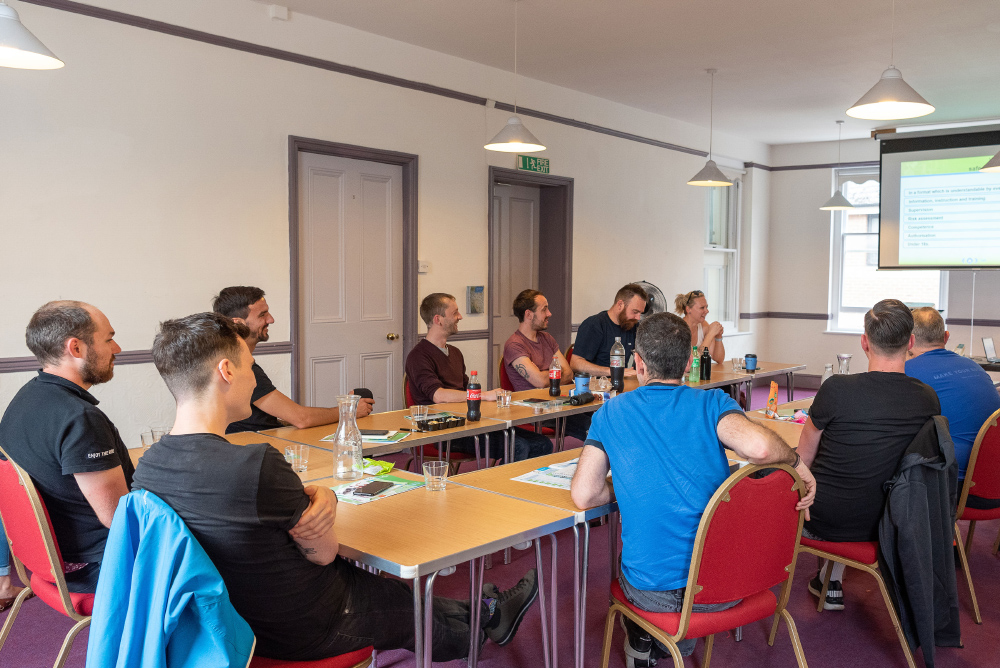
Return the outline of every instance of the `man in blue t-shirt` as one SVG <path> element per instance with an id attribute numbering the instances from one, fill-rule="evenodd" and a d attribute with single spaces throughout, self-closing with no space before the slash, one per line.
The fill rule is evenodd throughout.
<path id="1" fill-rule="evenodd" d="M 683 385 L 682 375 L 691 355 L 690 329 L 684 320 L 673 314 L 661 313 L 644 318 L 637 328 L 635 351 L 636 370 L 641 387 L 606 402 L 595 415 L 571 487 L 573 502 L 582 509 L 608 502 L 609 494 L 605 481 L 609 469 L 614 471 L 615 492 L 622 519 L 622 572 L 618 581 L 631 603 L 651 612 L 678 612 L 682 604 L 697 528 L 709 500 L 729 474 L 725 446 L 755 464 L 792 463 L 806 484 L 807 493 L 798 506 L 807 509 L 815 495 L 815 480 L 793 451 L 776 433 L 750 421 L 732 398 L 718 390 L 699 390 Z M 626 659 L 630 667 L 650 666 L 656 656 L 650 656 L 652 639 L 635 624 L 627 621 Z M 696 611 L 714 611 L 734 606 L 736 602 L 694 607 Z M 696 642 L 692 639 L 678 643 L 682 655 L 690 655 Z"/>
<path id="2" fill-rule="evenodd" d="M 919 379 L 934 389 L 940 402 L 942 414 L 948 418 L 950 434 L 954 442 L 960 480 L 964 479 L 972 447 L 979 431 L 987 418 L 1000 408 L 1000 397 L 989 375 L 975 362 L 944 348 L 951 334 L 946 331 L 943 318 L 936 309 L 929 307 L 913 309 L 915 343 L 905 364 L 905 375 Z"/>

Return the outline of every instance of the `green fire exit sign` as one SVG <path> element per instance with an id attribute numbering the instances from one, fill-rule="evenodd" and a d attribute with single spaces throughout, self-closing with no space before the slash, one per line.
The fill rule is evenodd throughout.
<path id="1" fill-rule="evenodd" d="M 517 170 L 528 171 L 546 174 L 550 173 L 550 162 L 548 158 L 544 158 L 531 156 L 517 154 Z"/>

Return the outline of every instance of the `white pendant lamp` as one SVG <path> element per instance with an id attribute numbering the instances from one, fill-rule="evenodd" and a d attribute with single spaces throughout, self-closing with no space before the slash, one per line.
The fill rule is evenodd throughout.
<path id="1" fill-rule="evenodd" d="M 892 64 L 884 71 L 879 81 L 846 112 L 851 117 L 870 120 L 894 120 L 914 118 L 924 116 L 935 111 L 935 107 L 930 104 L 903 80 L 901 72 Z M 890 64 L 894 59 L 894 0 L 893 0 L 891 26 L 891 51 Z"/>
<path id="2" fill-rule="evenodd" d="M 524 153 L 542 151 L 546 148 L 523 124 L 516 115 L 517 107 L 517 8 L 518 0 L 514 0 L 514 108 L 514 115 L 510 117 L 505 127 L 489 142 L 484 147 L 484 149 L 501 152 Z"/>
<path id="3" fill-rule="evenodd" d="M 16 11 L 0 0 L 0 66 L 13 68 L 42 70 L 47 69 L 57 69 L 63 67 L 64 63 L 60 60 L 22 24 Z"/>
<path id="4" fill-rule="evenodd" d="M 713 126 L 714 118 L 714 74 L 718 71 L 715 69 L 707 69 L 706 72 L 710 74 L 711 78 L 710 109 L 710 146 L 708 160 L 705 166 L 694 176 L 688 181 L 688 185 L 713 187 L 716 186 L 731 186 L 732 182 L 721 172 L 712 157 Z"/>
<path id="5" fill-rule="evenodd" d="M 995 156 L 984 165 L 979 171 L 984 172 L 991 173 L 1000 172 L 1000 151 Z"/>
<path id="6" fill-rule="evenodd" d="M 839 187 L 834 194 L 820 209 L 829 211 L 854 209 L 855 207 L 844 197 Z M 841 161 L 841 148 L 842 126 L 844 121 L 837 119 L 838 129 L 838 158 L 837 167 L 839 171 Z"/>

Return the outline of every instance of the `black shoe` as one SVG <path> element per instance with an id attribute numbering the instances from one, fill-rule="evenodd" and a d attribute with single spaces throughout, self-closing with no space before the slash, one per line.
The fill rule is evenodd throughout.
<path id="1" fill-rule="evenodd" d="M 626 634 L 624 645 L 626 668 L 651 668 L 657 665 L 657 659 L 653 656 L 654 648 L 654 642 L 650 635 L 630 619 L 622 615 L 620 619 L 621 625 Z"/>
<path id="2" fill-rule="evenodd" d="M 837 581 L 831 580 L 828 587 L 826 598 L 824 604 L 824 610 L 833 610 L 840 611 L 844 610 L 843 593 L 841 583 Z M 823 582 L 818 575 L 809 582 L 808 586 L 809 592 L 818 598 L 822 591 Z"/>
<path id="3" fill-rule="evenodd" d="M 511 642 L 524 616 L 536 599 L 538 594 L 538 589 L 535 569 L 531 569 L 526 574 L 514 587 L 498 593 L 496 597 L 497 601 L 496 612 L 485 627 L 486 634 L 498 645 L 503 646 Z M 497 591 L 494 585 L 491 593 Z M 484 584 L 484 593 L 487 588 Z"/>

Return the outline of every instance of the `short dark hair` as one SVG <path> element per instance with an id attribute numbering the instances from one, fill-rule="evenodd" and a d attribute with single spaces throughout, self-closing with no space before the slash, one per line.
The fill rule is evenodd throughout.
<path id="1" fill-rule="evenodd" d="M 208 384 L 215 364 L 222 358 L 227 358 L 238 367 L 241 361 L 241 341 L 248 332 L 245 324 L 235 323 L 229 317 L 213 312 L 204 312 L 162 322 L 154 340 L 152 351 L 154 364 L 175 399 L 182 395 L 203 390 Z"/>
<path id="2" fill-rule="evenodd" d="M 944 345 L 946 328 L 944 320 L 938 310 L 932 307 L 920 307 L 912 310 L 914 321 L 913 336 L 922 345 Z"/>
<path id="3" fill-rule="evenodd" d="M 26 329 L 25 337 L 27 346 L 42 366 L 58 364 L 63 356 L 63 346 L 70 337 L 79 339 L 89 346 L 93 344 L 93 340 L 97 325 L 87 308 L 88 304 L 80 301 L 65 300 L 47 302 L 33 314 Z"/>
<path id="4" fill-rule="evenodd" d="M 649 298 L 647 292 L 639 285 L 635 283 L 630 283 L 619 289 L 615 296 L 614 303 L 616 303 L 620 300 L 623 300 L 625 304 L 628 304 L 632 297 L 638 296 L 644 301 L 648 302 Z"/>
<path id="5" fill-rule="evenodd" d="M 880 352 L 891 355 L 906 351 L 914 326 L 914 320 L 910 309 L 901 301 L 894 299 L 885 299 L 875 304 L 865 315 L 864 326 L 870 345 Z"/>
<path id="6" fill-rule="evenodd" d="M 433 321 L 434 315 L 441 315 L 443 316 L 448 306 L 447 301 L 455 301 L 455 296 L 445 293 L 431 293 L 422 300 L 419 310 L 420 317 L 429 328 Z"/>
<path id="7" fill-rule="evenodd" d="M 647 316 L 640 321 L 636 331 L 635 349 L 647 367 L 649 378 L 663 380 L 682 379 L 692 349 L 690 328 L 684 320 L 675 314 L 663 312 Z"/>
<path id="8" fill-rule="evenodd" d="M 232 286 L 224 289 L 213 299 L 212 310 L 229 318 L 240 318 L 244 319 L 248 317 L 250 307 L 265 296 L 265 292 L 261 288 L 250 286 Z"/>
<path id="9" fill-rule="evenodd" d="M 520 292 L 515 298 L 513 305 L 513 311 L 519 322 L 523 322 L 526 311 L 533 311 L 536 307 L 536 297 L 543 295 L 540 291 L 532 289 L 527 289 Z"/>

